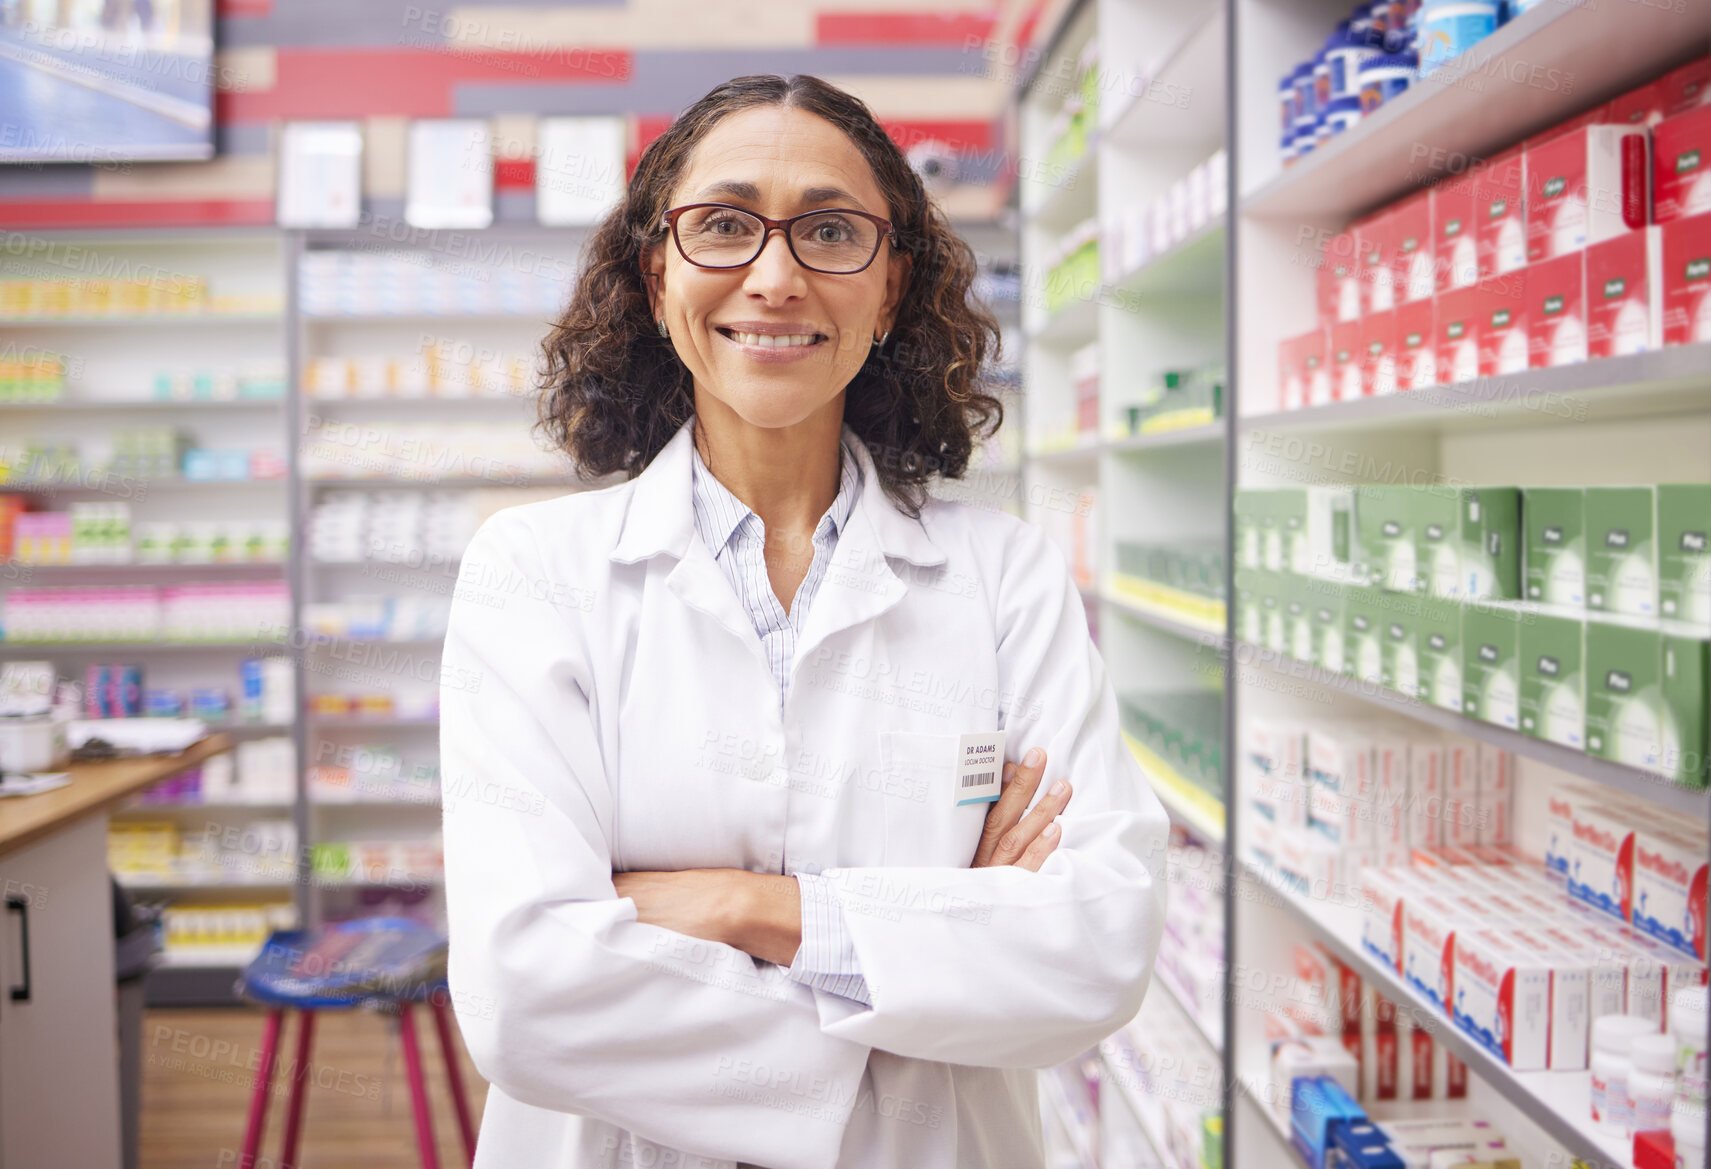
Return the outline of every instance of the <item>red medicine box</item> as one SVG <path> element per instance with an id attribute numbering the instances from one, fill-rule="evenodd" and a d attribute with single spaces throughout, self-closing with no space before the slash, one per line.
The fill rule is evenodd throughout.
<path id="1" fill-rule="evenodd" d="M 1493 158 L 1475 177 L 1475 232 L 1480 278 L 1516 271 L 1528 262 L 1527 220 L 1525 213 L 1525 158 L 1521 147 L 1516 147 Z"/>
<path id="2" fill-rule="evenodd" d="M 1532 262 L 1554 258 L 1626 232 L 1647 226 L 1649 204 L 1648 132 L 1643 125 L 1600 125 L 1584 127 L 1529 149 L 1526 153 L 1529 206 L 1527 255 Z"/>
<path id="3" fill-rule="evenodd" d="M 1362 316 L 1393 309 L 1398 300 L 1393 259 L 1395 244 L 1393 233 L 1395 211 L 1388 209 L 1356 225 L 1352 230 L 1361 249 L 1360 273 L 1362 285 Z"/>
<path id="4" fill-rule="evenodd" d="M 1479 375 L 1480 365 L 1479 322 L 1486 292 L 1478 286 L 1453 290 L 1438 296 L 1435 318 L 1437 379 L 1439 384 L 1452 384 L 1476 379 Z"/>
<path id="5" fill-rule="evenodd" d="M 1527 308 L 1527 271 L 1523 269 L 1482 281 L 1480 286 L 1479 371 L 1481 377 L 1495 377 L 1526 371 L 1530 362 L 1529 315 Z"/>
<path id="6" fill-rule="evenodd" d="M 1429 388 L 1437 383 L 1436 340 L 1434 329 L 1435 300 L 1428 298 L 1403 304 L 1395 313 L 1395 329 L 1397 358 L 1397 389 L 1401 391 Z"/>
<path id="7" fill-rule="evenodd" d="M 1587 358 L 1587 330 L 1584 271 L 1585 253 L 1576 252 L 1530 266 L 1527 270 L 1527 307 L 1530 335 L 1530 366 L 1537 368 L 1574 364 Z"/>
<path id="8" fill-rule="evenodd" d="M 1588 358 L 1595 359 L 1626 355 L 1656 349 L 1662 345 L 1661 289 L 1656 275 L 1661 263 L 1661 229 L 1653 227 L 1643 232 L 1628 233 L 1589 247 L 1584 254 Z"/>
<path id="9" fill-rule="evenodd" d="M 1422 192 L 1395 205 L 1387 218 L 1386 229 L 1392 243 L 1388 253 L 1395 301 L 1398 305 L 1432 298 L 1436 289 L 1435 253 L 1433 231 L 1433 200 L 1430 192 Z"/>
<path id="10" fill-rule="evenodd" d="M 1435 243 L 1436 289 L 1439 294 L 1475 284 L 1478 277 L 1478 256 L 1474 224 L 1475 192 L 1472 180 L 1466 176 L 1441 183 L 1432 188 L 1432 220 Z"/>
<path id="11" fill-rule="evenodd" d="M 1361 322 L 1362 383 L 1365 396 L 1389 395 L 1398 390 L 1397 371 L 1396 312 L 1392 310 L 1369 313 Z"/>
<path id="12" fill-rule="evenodd" d="M 1355 401 L 1364 396 L 1363 378 L 1362 323 L 1359 319 L 1334 324 L 1330 330 L 1330 359 L 1332 394 L 1336 401 Z"/>
<path id="13" fill-rule="evenodd" d="M 1654 130 L 1655 177 L 1655 221 L 1659 224 L 1711 211 L 1711 104 L 1665 119 Z"/>
<path id="14" fill-rule="evenodd" d="M 1711 215 L 1701 215 L 1664 224 L 1661 229 L 1662 273 L 1662 342 L 1667 346 L 1711 341 Z"/>

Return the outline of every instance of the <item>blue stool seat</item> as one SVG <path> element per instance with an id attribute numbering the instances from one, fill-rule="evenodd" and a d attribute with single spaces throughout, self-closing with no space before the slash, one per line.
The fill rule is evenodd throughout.
<path id="1" fill-rule="evenodd" d="M 355 1006 L 368 1000 L 420 1000 L 445 990 L 446 937 L 431 927 L 410 918 L 376 917 L 338 923 L 315 930 L 275 931 L 238 979 L 239 994 L 265 1006 L 314 1010 Z"/>

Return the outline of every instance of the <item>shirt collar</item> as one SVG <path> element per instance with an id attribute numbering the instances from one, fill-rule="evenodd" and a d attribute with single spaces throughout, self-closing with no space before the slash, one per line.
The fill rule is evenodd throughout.
<path id="1" fill-rule="evenodd" d="M 696 530 L 717 559 L 733 536 L 754 513 L 712 474 L 691 440 L 693 516 Z M 833 502 L 818 524 L 814 536 L 817 541 L 826 537 L 829 522 L 832 538 L 842 533 L 862 489 L 863 477 L 860 462 L 849 445 L 851 432 L 845 427 L 840 438 L 840 483 Z"/>

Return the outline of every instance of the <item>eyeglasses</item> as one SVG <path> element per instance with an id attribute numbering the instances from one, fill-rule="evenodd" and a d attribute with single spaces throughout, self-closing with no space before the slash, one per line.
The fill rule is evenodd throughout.
<path id="1" fill-rule="evenodd" d="M 782 230 L 791 254 L 806 269 L 825 274 L 854 274 L 864 270 L 875 260 L 882 238 L 895 240 L 890 220 L 854 209 L 820 209 L 784 219 L 772 219 L 725 203 L 700 203 L 668 209 L 662 217 L 662 227 L 669 227 L 681 256 L 693 265 L 710 269 L 731 269 L 744 267 L 759 257 L 772 230 Z"/>

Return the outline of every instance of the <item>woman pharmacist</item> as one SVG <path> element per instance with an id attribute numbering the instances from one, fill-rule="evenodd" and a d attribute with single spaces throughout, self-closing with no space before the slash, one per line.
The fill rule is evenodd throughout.
<path id="1" fill-rule="evenodd" d="M 462 563 L 441 678 L 450 984 L 468 1049 L 491 1087 L 477 1147 L 481 1169 L 652 1166 L 698 1169 L 1027 1169 L 1043 1162 L 1035 1069 L 1074 1057 L 1133 1017 L 1146 989 L 1162 923 L 1167 820 L 1121 741 L 1116 703 L 1063 557 L 1036 528 L 996 511 L 923 498 L 930 474 L 962 475 L 975 429 L 999 410 L 978 384 L 995 325 L 967 300 L 975 263 L 863 103 L 818 79 L 752 76 L 725 83 L 689 108 L 642 155 L 623 202 L 592 236 L 569 308 L 549 339 L 545 427 L 586 474 L 630 473 L 621 485 L 505 509 L 482 525 Z"/>

